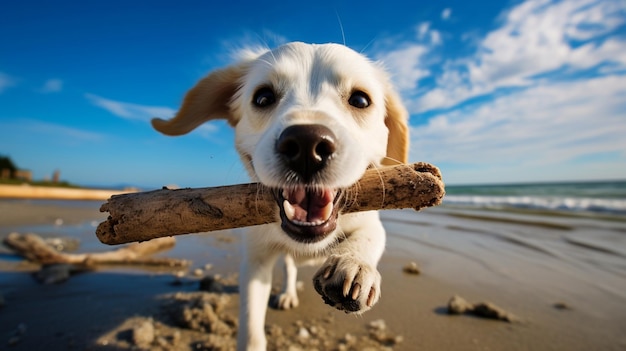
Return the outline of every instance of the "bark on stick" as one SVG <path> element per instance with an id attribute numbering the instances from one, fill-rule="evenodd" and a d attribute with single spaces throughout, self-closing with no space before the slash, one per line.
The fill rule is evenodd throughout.
<path id="1" fill-rule="evenodd" d="M 149 240 L 160 237 L 227 229 L 271 223 L 278 221 L 278 207 L 270 190 L 256 183 L 208 188 L 164 189 L 138 193 L 115 195 L 99 208 L 101 212 L 109 212 L 110 216 L 97 227 L 96 234 L 101 242 L 112 245 Z M 416 210 L 440 204 L 445 193 L 444 186 L 439 170 L 435 166 L 420 162 L 368 170 L 356 184 L 344 190 L 339 205 L 342 209 L 341 213 L 348 213 L 372 210 L 412 208 Z"/>

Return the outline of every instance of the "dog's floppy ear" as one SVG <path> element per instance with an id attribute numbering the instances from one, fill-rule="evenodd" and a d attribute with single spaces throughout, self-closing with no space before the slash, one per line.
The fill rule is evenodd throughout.
<path id="1" fill-rule="evenodd" d="M 157 118 L 152 119 L 152 126 L 161 133 L 172 136 L 186 134 L 205 122 L 214 119 L 226 119 L 233 127 L 238 122 L 238 118 L 232 110 L 230 106 L 230 102 L 242 83 L 242 77 L 246 74 L 248 65 L 244 63 L 213 71 L 206 77 L 201 80 L 190 90 L 187 93 L 180 109 L 174 117 L 168 120 Z"/>
<path id="2" fill-rule="evenodd" d="M 408 162 L 409 140 L 408 117 L 408 113 L 397 93 L 392 88 L 388 88 L 385 98 L 386 110 L 385 124 L 389 131 L 386 156 L 381 163 L 384 165 L 395 165 Z"/>

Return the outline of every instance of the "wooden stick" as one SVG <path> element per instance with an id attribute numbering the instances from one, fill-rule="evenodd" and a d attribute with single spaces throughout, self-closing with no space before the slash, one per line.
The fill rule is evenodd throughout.
<path id="1" fill-rule="evenodd" d="M 100 209 L 101 212 L 109 212 L 110 216 L 97 227 L 96 234 L 100 241 L 106 244 L 119 244 L 137 241 L 145 241 L 160 237 L 241 227 L 271 223 L 278 220 L 278 207 L 270 191 L 257 183 L 208 188 L 192 188 L 172 190 L 164 189 L 140 193 L 125 194 L 112 196 Z M 440 204 L 445 192 L 439 169 L 429 164 L 421 162 L 407 165 L 401 165 L 368 170 L 357 183 L 345 191 L 340 204 L 342 213 L 384 209 L 414 208 L 415 210 Z"/>
<path id="2" fill-rule="evenodd" d="M 70 264 L 75 265 L 90 266 L 98 264 L 131 264 L 168 266 L 175 267 L 187 266 L 190 262 L 183 260 L 168 258 L 159 258 L 145 257 L 161 251 L 171 249 L 175 244 L 175 238 L 163 238 L 141 243 L 135 243 L 125 247 L 112 251 L 107 252 L 85 253 L 80 254 L 76 253 L 66 253 L 60 252 L 50 246 L 39 236 L 35 234 L 27 234 L 11 233 L 2 241 L 5 245 L 30 261 L 44 265 L 57 264 Z"/>

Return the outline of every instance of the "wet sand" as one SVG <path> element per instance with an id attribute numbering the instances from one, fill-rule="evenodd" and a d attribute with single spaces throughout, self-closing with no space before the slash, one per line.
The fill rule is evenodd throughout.
<path id="1" fill-rule="evenodd" d="M 312 287 L 311 280 L 315 267 L 305 267 L 298 273 L 303 286 L 298 309 L 287 311 L 269 310 L 267 324 L 272 339 L 290 342 L 294 350 L 315 349 L 313 341 L 319 337 L 318 349 L 469 350 L 623 350 L 626 346 L 626 226 L 625 220 L 460 209 L 440 207 L 423 211 L 389 211 L 382 214 L 388 237 L 387 249 L 379 266 L 383 279 L 381 300 L 372 310 L 360 316 L 345 315 L 325 305 Z M 174 271 L 120 267 L 103 267 L 94 272 L 81 273 L 59 285 L 40 285 L 30 275 L 39 268 L 12 255 L 6 248 L 0 248 L 0 291 L 5 303 L 0 309 L 0 350 L 122 350 L 139 349 L 129 333 L 142 323 L 150 322 L 164 336 L 161 344 L 156 340 L 147 349 L 164 349 L 179 337 L 176 349 L 198 349 L 206 334 L 184 328 L 172 322 L 163 308 L 180 292 L 197 293 L 199 278 L 191 272 L 202 268 L 202 275 L 221 275 L 226 285 L 225 293 L 230 299 L 223 312 L 236 317 L 237 305 L 236 276 L 240 259 L 239 249 L 241 229 L 204 234 L 179 236 L 176 248 L 160 255 L 193 260 L 193 265 L 184 278 L 177 278 Z M 70 237 L 81 239 L 80 251 L 103 251 L 112 248 L 99 243 L 95 237 L 95 226 L 107 216 L 98 212 L 99 202 L 1 200 L 0 205 L 0 238 L 11 232 L 34 232 L 45 237 Z M 463 315 L 447 315 L 446 303 L 455 293 L 472 302 L 490 301 L 519 317 L 520 322 L 510 323 Z M 372 328 L 384 320 L 388 340 L 371 338 Z M 410 275 L 403 272 L 403 267 L 412 260 L 419 264 L 421 275 Z M 277 267 L 275 276 L 276 288 L 280 283 L 281 269 Z"/>

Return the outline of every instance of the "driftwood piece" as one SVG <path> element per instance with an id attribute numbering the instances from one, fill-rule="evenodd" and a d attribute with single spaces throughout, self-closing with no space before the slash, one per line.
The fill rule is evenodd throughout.
<path id="1" fill-rule="evenodd" d="M 271 192 L 257 183 L 208 188 L 164 189 L 140 193 L 125 194 L 112 196 L 100 209 L 101 212 L 109 212 L 110 216 L 97 227 L 96 234 L 100 241 L 106 244 L 119 244 L 137 241 L 144 241 L 159 237 L 226 229 L 271 223 L 278 220 L 277 213 L 278 208 Z M 343 213 L 348 213 L 371 210 L 412 208 L 416 210 L 440 204 L 445 193 L 444 186 L 439 170 L 435 166 L 422 162 L 368 170 L 357 183 L 345 191 L 340 204 Z"/>
<path id="2" fill-rule="evenodd" d="M 90 266 L 101 264 L 129 264 L 152 265 L 176 267 L 189 265 L 188 261 L 179 259 L 146 257 L 158 252 L 170 249 L 175 245 L 175 238 L 162 238 L 140 243 L 135 243 L 113 251 L 90 253 L 66 253 L 60 252 L 48 244 L 40 236 L 31 233 L 25 234 L 15 233 L 11 233 L 2 241 L 6 246 L 30 261 L 44 265 L 59 264 L 64 264 Z"/>

